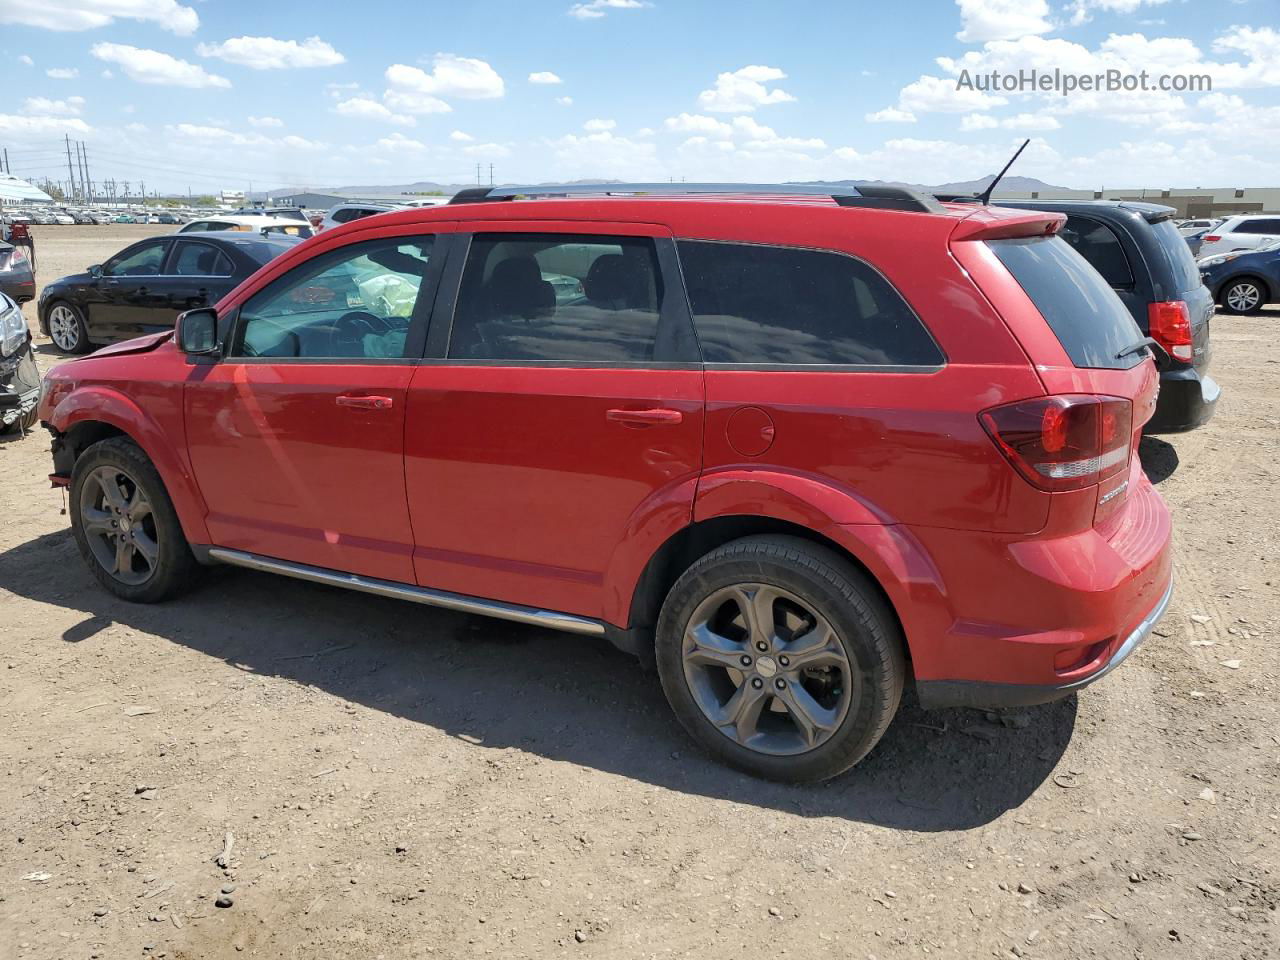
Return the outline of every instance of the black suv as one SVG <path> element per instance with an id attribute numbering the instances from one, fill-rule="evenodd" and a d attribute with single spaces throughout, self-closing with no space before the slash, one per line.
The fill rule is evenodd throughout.
<path id="1" fill-rule="evenodd" d="M 1160 344 L 1156 354 L 1161 383 L 1156 412 L 1145 428 L 1146 433 L 1172 433 L 1194 429 L 1211 419 L 1221 388 L 1208 374 L 1210 355 L 1209 325 L 1215 307 L 1211 293 L 1202 283 L 1198 268 L 1184 238 L 1178 232 L 1174 218 L 1176 211 L 1168 206 L 1132 201 L 1004 200 L 998 206 L 1066 213 L 1068 219 L 1059 234 L 1101 274 L 1126 305 L 1141 330 Z"/>

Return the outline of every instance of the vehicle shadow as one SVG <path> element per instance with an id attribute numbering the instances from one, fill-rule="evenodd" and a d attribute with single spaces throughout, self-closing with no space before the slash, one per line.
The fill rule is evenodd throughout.
<path id="1" fill-rule="evenodd" d="M 1181 463 L 1176 449 L 1172 444 L 1153 436 L 1142 436 L 1138 451 L 1142 468 L 1153 485 L 1159 484 L 1174 474 Z"/>
<path id="2" fill-rule="evenodd" d="M 880 745 L 856 769 L 823 785 L 794 787 L 756 780 L 711 761 L 695 748 L 669 711 L 657 680 L 604 642 L 241 570 L 213 569 L 193 591 L 177 601 L 155 606 L 131 605 L 112 598 L 93 581 L 68 531 L 54 532 L 0 553 L 0 582 L 16 595 L 83 613 L 61 642 L 88 643 L 113 622 L 169 640 L 246 670 L 319 688 L 340 698 L 438 729 L 483 749 L 511 747 L 675 790 L 816 817 L 831 817 L 913 831 L 962 830 L 982 826 L 1025 801 L 1049 776 L 1069 743 L 1076 717 L 1075 697 L 1000 720 L 972 710 L 921 711 L 911 691 Z"/>

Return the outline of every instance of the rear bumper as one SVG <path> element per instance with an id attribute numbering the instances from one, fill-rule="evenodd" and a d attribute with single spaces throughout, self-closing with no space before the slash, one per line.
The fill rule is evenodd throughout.
<path id="1" fill-rule="evenodd" d="M 1148 636 L 1166 612 L 1173 594 L 1173 584 L 1171 579 L 1157 604 L 1128 635 L 1102 667 L 1086 677 L 1062 684 L 1027 684 L 997 683 L 967 680 L 933 680 L 917 681 L 916 688 L 921 706 L 927 709 L 954 707 L 1009 708 L 1049 703 L 1068 696 L 1100 680 L 1124 662 Z"/>
<path id="2" fill-rule="evenodd" d="M 1160 389 L 1155 412 L 1142 431 L 1147 434 L 1173 433 L 1190 431 L 1202 425 L 1212 418 L 1221 392 L 1219 385 L 1208 375 L 1199 373 L 1193 368 L 1187 367 L 1182 369 L 1162 371 L 1160 378 Z"/>
<path id="3" fill-rule="evenodd" d="M 9 275 L 0 280 L 0 290 L 16 302 L 20 304 L 30 301 L 35 298 L 36 288 L 34 277 L 28 272 Z"/>

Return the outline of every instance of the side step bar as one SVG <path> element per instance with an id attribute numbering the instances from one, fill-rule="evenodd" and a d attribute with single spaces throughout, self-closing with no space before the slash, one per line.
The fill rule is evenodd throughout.
<path id="1" fill-rule="evenodd" d="M 469 613 L 524 623 L 577 634 L 600 636 L 605 635 L 605 626 L 602 622 L 569 614 L 504 603 L 331 570 L 219 547 L 208 549 L 208 557 L 219 562 L 322 584 Z"/>

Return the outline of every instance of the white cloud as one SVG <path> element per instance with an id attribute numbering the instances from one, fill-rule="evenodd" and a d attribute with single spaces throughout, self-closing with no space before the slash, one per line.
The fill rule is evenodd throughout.
<path id="1" fill-rule="evenodd" d="M 164 128 L 168 134 L 189 144 L 211 144 L 253 147 L 283 147 L 293 150 L 317 151 L 327 149 L 327 144 L 292 135 L 283 137 L 271 136 L 255 133 L 243 133 L 216 126 L 181 123 L 174 125 L 168 125 Z"/>
<path id="2" fill-rule="evenodd" d="M 495 159 L 504 158 L 510 155 L 511 151 L 506 145 L 497 143 L 480 143 L 468 145 L 462 148 L 462 153 L 477 158 Z"/>
<path id="3" fill-rule="evenodd" d="M 555 99 L 556 104 L 562 106 L 571 106 L 574 102 L 572 96 L 562 96 Z"/>
<path id="4" fill-rule="evenodd" d="M 79 76 L 79 72 L 77 68 L 50 68 L 45 71 L 47 76 L 53 79 L 63 80 L 66 79 L 74 79 Z"/>
<path id="5" fill-rule="evenodd" d="M 385 152 L 420 152 L 428 149 L 425 143 L 406 137 L 398 132 L 394 132 L 376 141 L 374 146 L 378 149 Z"/>
<path id="6" fill-rule="evenodd" d="M 1065 9 L 1070 15 L 1070 21 L 1073 26 L 1078 26 L 1091 20 L 1095 11 L 1120 14 L 1131 14 L 1144 5 L 1156 6 L 1168 2 L 1168 0 L 1073 0 Z"/>
<path id="7" fill-rule="evenodd" d="M 563 83 L 562 79 L 556 74 L 550 71 L 537 71 L 529 74 L 527 82 L 538 85 L 553 85 Z"/>
<path id="8" fill-rule="evenodd" d="M 462 57 L 447 53 L 439 53 L 434 56 L 430 73 L 411 65 L 395 64 L 387 69 L 385 78 L 392 91 L 406 94 L 423 95 L 432 98 L 485 99 L 503 97 L 505 90 L 503 78 L 486 62 L 478 59 Z"/>
<path id="9" fill-rule="evenodd" d="M 449 138 L 450 139 L 456 142 L 472 142 L 476 138 L 460 130 L 455 130 L 450 133 Z"/>
<path id="10" fill-rule="evenodd" d="M 395 113 L 383 104 L 371 99 L 362 97 L 358 97 L 340 101 L 335 108 L 336 112 L 344 116 L 352 118 L 377 120 L 405 126 L 413 126 L 417 123 L 413 117 Z"/>
<path id="11" fill-rule="evenodd" d="M 26 54 L 22 54 L 17 58 L 19 63 L 25 66 L 33 66 L 34 62 L 32 58 Z"/>
<path id="12" fill-rule="evenodd" d="M 114 78 L 114 73 L 109 69 L 103 69 L 100 75 L 102 79 L 109 80 Z"/>
<path id="13" fill-rule="evenodd" d="M 613 130 L 617 126 L 616 121 L 609 119 L 592 118 L 588 120 L 583 124 L 583 128 L 590 132 L 599 132 Z"/>
<path id="14" fill-rule="evenodd" d="M 339 99 L 353 95 L 353 92 L 359 90 L 359 84 L 355 82 L 348 82 L 344 83 L 326 83 L 325 90 L 328 95 L 335 99 Z"/>
<path id="15" fill-rule="evenodd" d="M 751 112 L 761 106 L 792 101 L 794 97 L 777 87 L 770 89 L 765 84 L 786 78 L 786 74 L 778 68 L 759 65 L 749 65 L 738 70 L 719 74 L 714 87 L 701 92 L 698 99 L 701 107 L 709 112 L 726 113 Z"/>
<path id="16" fill-rule="evenodd" d="M 345 62 L 345 57 L 328 43 L 315 36 L 307 38 L 302 42 L 265 37 L 239 36 L 217 44 L 202 43 L 197 46 L 197 51 L 201 56 L 219 58 L 229 62 L 259 70 L 268 69 L 301 68 L 333 66 Z"/>
<path id="17" fill-rule="evenodd" d="M 1021 113 L 1010 117 L 997 118 L 987 114 L 971 114 L 962 118 L 960 130 L 970 132 L 987 129 L 1009 129 L 1019 131 L 1039 131 L 1060 129 L 1061 124 L 1057 118 L 1052 115 L 1043 113 Z"/>
<path id="18" fill-rule="evenodd" d="M 31 115 L 70 116 L 77 116 L 81 114 L 85 101 L 83 97 L 73 96 L 58 100 L 38 96 L 25 99 L 22 112 Z"/>
<path id="19" fill-rule="evenodd" d="M 567 12 L 569 16 L 584 20 L 599 19 L 605 17 L 610 10 L 631 9 L 637 9 L 647 7 L 652 4 L 638 0 L 589 0 L 589 2 L 573 4 Z"/>
<path id="20" fill-rule="evenodd" d="M 646 179 L 654 174 L 658 167 L 655 144 L 627 139 L 606 131 L 582 135 L 569 134 L 551 142 L 560 176 L 565 179 L 580 177 L 610 177 Z"/>
<path id="21" fill-rule="evenodd" d="M 97 43 L 89 51 L 95 57 L 104 61 L 117 64 L 129 78 L 141 83 L 193 88 L 226 88 L 232 86 L 226 78 L 206 72 L 202 67 L 157 51 L 112 43 Z"/>
<path id="22" fill-rule="evenodd" d="M 179 4 L 173 0 L 34 0 L 0 0 L 0 23 L 11 23 L 62 31 L 81 31 L 107 26 L 117 19 L 125 19 L 155 23 L 164 29 L 183 36 L 193 34 L 199 25 L 199 18 L 194 9 Z"/>
<path id="23" fill-rule="evenodd" d="M 917 123 L 917 118 L 913 112 L 892 107 L 887 107 L 882 110 L 867 114 L 863 117 L 867 122 L 876 123 Z"/>
<path id="24" fill-rule="evenodd" d="M 84 134 L 90 133 L 91 129 L 83 120 L 76 118 L 41 116 L 25 116 L 0 114 L 0 136 L 16 139 L 24 137 L 62 137 L 63 133 L 74 132 Z"/>
<path id="25" fill-rule="evenodd" d="M 960 113 L 986 109 L 1006 103 L 1006 98 L 967 88 L 958 88 L 956 80 L 927 75 L 923 75 L 900 91 L 898 105 L 899 109 L 914 114 L 930 112 L 945 112 Z"/>
<path id="26" fill-rule="evenodd" d="M 285 126 L 281 119 L 271 116 L 250 116 L 246 119 L 250 125 L 256 128 L 279 128 Z"/>
<path id="27" fill-rule="evenodd" d="M 667 131 L 726 137 L 732 133 L 732 127 L 727 123 L 708 116 L 685 113 L 681 113 L 677 116 L 668 118 L 664 122 L 664 126 Z"/>
<path id="28" fill-rule="evenodd" d="M 963 28 L 955 37 L 963 43 L 976 43 L 1041 34 L 1054 28 L 1049 19 L 1049 8 L 1047 0 L 956 0 L 959 7 Z"/>
<path id="29" fill-rule="evenodd" d="M 128 132 L 136 134 L 140 134 L 148 132 L 148 127 L 144 124 L 137 122 L 132 122 L 125 125 L 124 129 Z"/>

